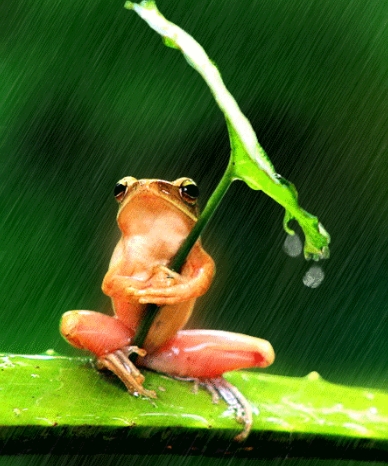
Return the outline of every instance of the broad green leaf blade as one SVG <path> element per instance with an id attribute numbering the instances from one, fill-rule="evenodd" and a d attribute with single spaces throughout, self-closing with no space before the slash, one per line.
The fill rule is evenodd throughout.
<path id="1" fill-rule="evenodd" d="M 330 236 L 321 223 L 319 223 L 318 218 L 310 214 L 299 206 L 298 199 L 298 194 L 294 185 L 278 174 L 273 169 L 269 170 L 263 170 L 256 161 L 260 158 L 267 155 L 256 140 L 256 149 L 253 154 L 249 154 L 237 130 L 228 121 L 228 128 L 231 145 L 231 157 L 233 169 L 233 175 L 240 179 L 245 181 L 252 189 L 261 190 L 285 208 L 285 215 L 283 225 L 288 234 L 294 234 L 288 225 L 291 220 L 296 219 L 301 227 L 305 235 L 304 254 L 306 259 L 320 260 L 329 258 L 329 250 Z"/>
<path id="2" fill-rule="evenodd" d="M 250 457 L 277 456 L 285 455 L 292 456 L 345 457 L 388 460 L 388 393 L 364 388 L 353 388 L 327 383 L 314 372 L 303 378 L 282 377 L 255 372 L 240 371 L 227 374 L 226 378 L 240 389 L 252 405 L 254 413 L 253 429 L 246 442 L 240 445 L 231 440 L 240 430 L 230 409 L 223 403 L 214 406 L 208 393 L 202 390 L 194 395 L 191 383 L 174 380 L 159 374 L 146 371 L 146 386 L 157 391 L 159 399 L 153 400 L 131 397 L 115 376 L 96 371 L 89 358 L 70 358 L 48 355 L 1 355 L 0 360 L 0 452 L 21 452 L 74 451 L 92 453 L 112 451 L 132 453 L 141 451 L 213 454 L 231 452 Z"/>
<path id="3" fill-rule="evenodd" d="M 300 225 L 306 237 L 304 252 L 306 258 L 316 260 L 329 257 L 329 249 L 330 237 L 316 217 L 312 216 L 299 207 L 296 190 L 294 186 L 275 172 L 273 165 L 265 152 L 258 142 L 256 135 L 249 121 L 244 115 L 233 97 L 227 89 L 217 68 L 200 44 L 191 36 L 179 27 L 165 18 L 158 10 L 154 1 L 146 0 L 140 3 L 126 2 L 124 7 L 134 10 L 152 28 L 162 36 L 165 44 L 170 47 L 181 50 L 188 63 L 201 75 L 209 87 L 227 122 L 231 145 L 231 157 L 228 176 L 245 181 L 252 189 L 261 190 L 285 208 L 286 212 L 284 226 L 288 233 L 293 234 L 288 225 L 290 219 L 296 219 Z"/>

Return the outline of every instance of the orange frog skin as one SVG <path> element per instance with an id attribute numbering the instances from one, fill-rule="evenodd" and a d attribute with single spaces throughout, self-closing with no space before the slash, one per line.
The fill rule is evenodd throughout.
<path id="1" fill-rule="evenodd" d="M 233 406 L 237 411 L 237 420 L 244 424 L 244 429 L 235 439 L 242 440 L 248 435 L 252 421 L 249 404 L 237 389 L 221 377 L 224 372 L 244 368 L 269 366 L 274 360 L 274 352 L 269 342 L 258 338 L 230 332 L 211 330 L 182 330 L 191 315 L 196 299 L 207 291 L 213 279 L 215 268 L 212 258 L 203 250 L 199 239 L 195 244 L 179 274 L 168 268 L 171 261 L 196 222 L 198 214 L 197 200 L 199 192 L 195 182 L 187 178 L 180 178 L 172 182 L 153 179 L 138 180 L 132 177 L 125 177 L 118 182 L 115 188 L 115 196 L 119 204 L 117 220 L 122 235 L 114 250 L 109 267 L 102 284 L 103 293 L 111 297 L 114 316 L 109 316 L 98 312 L 82 310 L 66 312 L 62 317 L 60 330 L 65 339 L 76 348 L 87 350 L 96 355 L 98 367 L 109 369 L 121 379 L 132 394 L 156 398 L 156 393 L 143 387 L 144 377 L 127 356 L 135 351 L 139 356 L 137 360 L 139 365 L 176 377 L 193 379 L 210 390 L 215 402 L 219 395 L 225 399 L 233 398 Z M 130 345 L 149 302 L 161 307 L 141 349 Z"/>

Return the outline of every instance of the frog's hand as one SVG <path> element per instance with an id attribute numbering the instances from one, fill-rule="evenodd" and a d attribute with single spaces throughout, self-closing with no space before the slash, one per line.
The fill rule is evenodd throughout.
<path id="1" fill-rule="evenodd" d="M 134 296 L 139 299 L 140 304 L 154 303 L 160 306 L 169 305 L 173 305 L 196 298 L 203 295 L 209 289 L 215 273 L 215 265 L 213 260 L 202 248 L 200 242 L 196 242 L 181 271 L 179 274 L 162 265 L 158 265 L 153 268 L 153 274 L 148 286 L 142 289 L 132 290 Z"/>
<path id="2" fill-rule="evenodd" d="M 241 334 L 223 331 L 209 330 L 182 330 L 162 347 L 141 359 L 141 364 L 154 370 L 178 377 L 211 378 L 219 377 L 226 372 L 243 368 L 258 367 L 266 367 L 274 361 L 274 350 L 268 341 Z"/>
<path id="3" fill-rule="evenodd" d="M 93 353 L 98 357 L 108 353 L 111 353 L 128 345 L 135 334 L 120 321 L 114 317 L 92 311 L 80 310 L 78 311 L 69 311 L 63 314 L 60 325 L 60 329 L 61 333 L 68 342 L 77 348 L 87 350 Z"/>

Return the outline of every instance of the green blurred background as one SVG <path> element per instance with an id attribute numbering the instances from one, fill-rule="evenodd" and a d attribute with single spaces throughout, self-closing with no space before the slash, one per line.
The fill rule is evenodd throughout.
<path id="1" fill-rule="evenodd" d="M 239 331 L 271 340 L 278 357 L 268 373 L 301 376 L 315 369 L 332 382 L 387 388 L 388 280 L 387 97 L 388 61 L 387 2 L 356 0 L 269 0 L 257 1 L 239 0 L 198 2 L 159 0 L 160 11 L 196 37 L 217 64 L 228 87 L 252 123 L 260 141 L 279 172 L 297 185 L 302 206 L 320 219 L 332 236 L 331 259 L 322 264 L 326 278 L 317 290 L 303 286 L 302 279 L 311 264 L 283 253 L 282 208 L 264 195 L 250 190 L 240 182 L 233 185 L 204 235 L 203 242 L 217 263 L 217 277 L 208 295 L 199 300 L 191 326 Z M 124 175 L 172 180 L 181 176 L 194 177 L 201 189 L 203 206 L 226 166 L 229 150 L 224 120 L 203 81 L 178 52 L 163 46 L 159 37 L 134 14 L 123 8 L 123 1 L 80 0 L 25 2 L 4 0 L 0 3 L 1 71 L 0 102 L 1 223 L 0 240 L 1 352 L 33 353 L 52 348 L 66 355 L 79 354 L 64 342 L 57 331 L 60 315 L 68 309 L 109 310 L 109 302 L 99 288 L 119 233 L 115 223 L 116 205 L 112 193 L 115 182 Z"/>

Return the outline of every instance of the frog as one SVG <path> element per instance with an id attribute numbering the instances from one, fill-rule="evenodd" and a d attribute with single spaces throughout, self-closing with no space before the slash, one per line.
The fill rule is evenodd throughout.
<path id="1" fill-rule="evenodd" d="M 191 178 L 182 177 L 171 182 L 158 179 L 138 179 L 128 176 L 118 181 L 114 189 L 114 195 L 118 203 L 117 222 L 121 236 L 113 252 L 108 270 L 103 279 L 102 290 L 112 301 L 112 315 L 90 310 L 72 310 L 63 314 L 60 324 L 60 333 L 74 347 L 91 352 L 95 355 L 97 368 L 110 370 L 121 380 L 132 395 L 153 398 L 157 398 L 157 393 L 144 387 L 145 378 L 140 369 L 145 368 L 182 380 L 194 381 L 196 389 L 201 386 L 210 391 L 214 404 L 223 398 L 235 411 L 236 420 L 243 425 L 243 430 L 236 436 L 236 440 L 241 441 L 246 439 L 252 427 L 252 408 L 241 392 L 223 377 L 224 373 L 240 369 L 269 366 L 274 360 L 274 350 L 267 340 L 243 334 L 220 330 L 200 329 L 185 329 L 186 325 L 192 313 L 196 299 L 205 294 L 212 283 L 215 273 L 215 264 L 212 258 L 204 249 L 200 238 L 196 241 L 180 271 L 172 270 L 170 264 L 197 221 L 199 214 L 198 204 L 199 188 Z M 141 348 L 131 344 L 150 304 L 158 305 L 159 309 Z M 132 354 L 136 355 L 136 364 L 132 362 Z"/>

